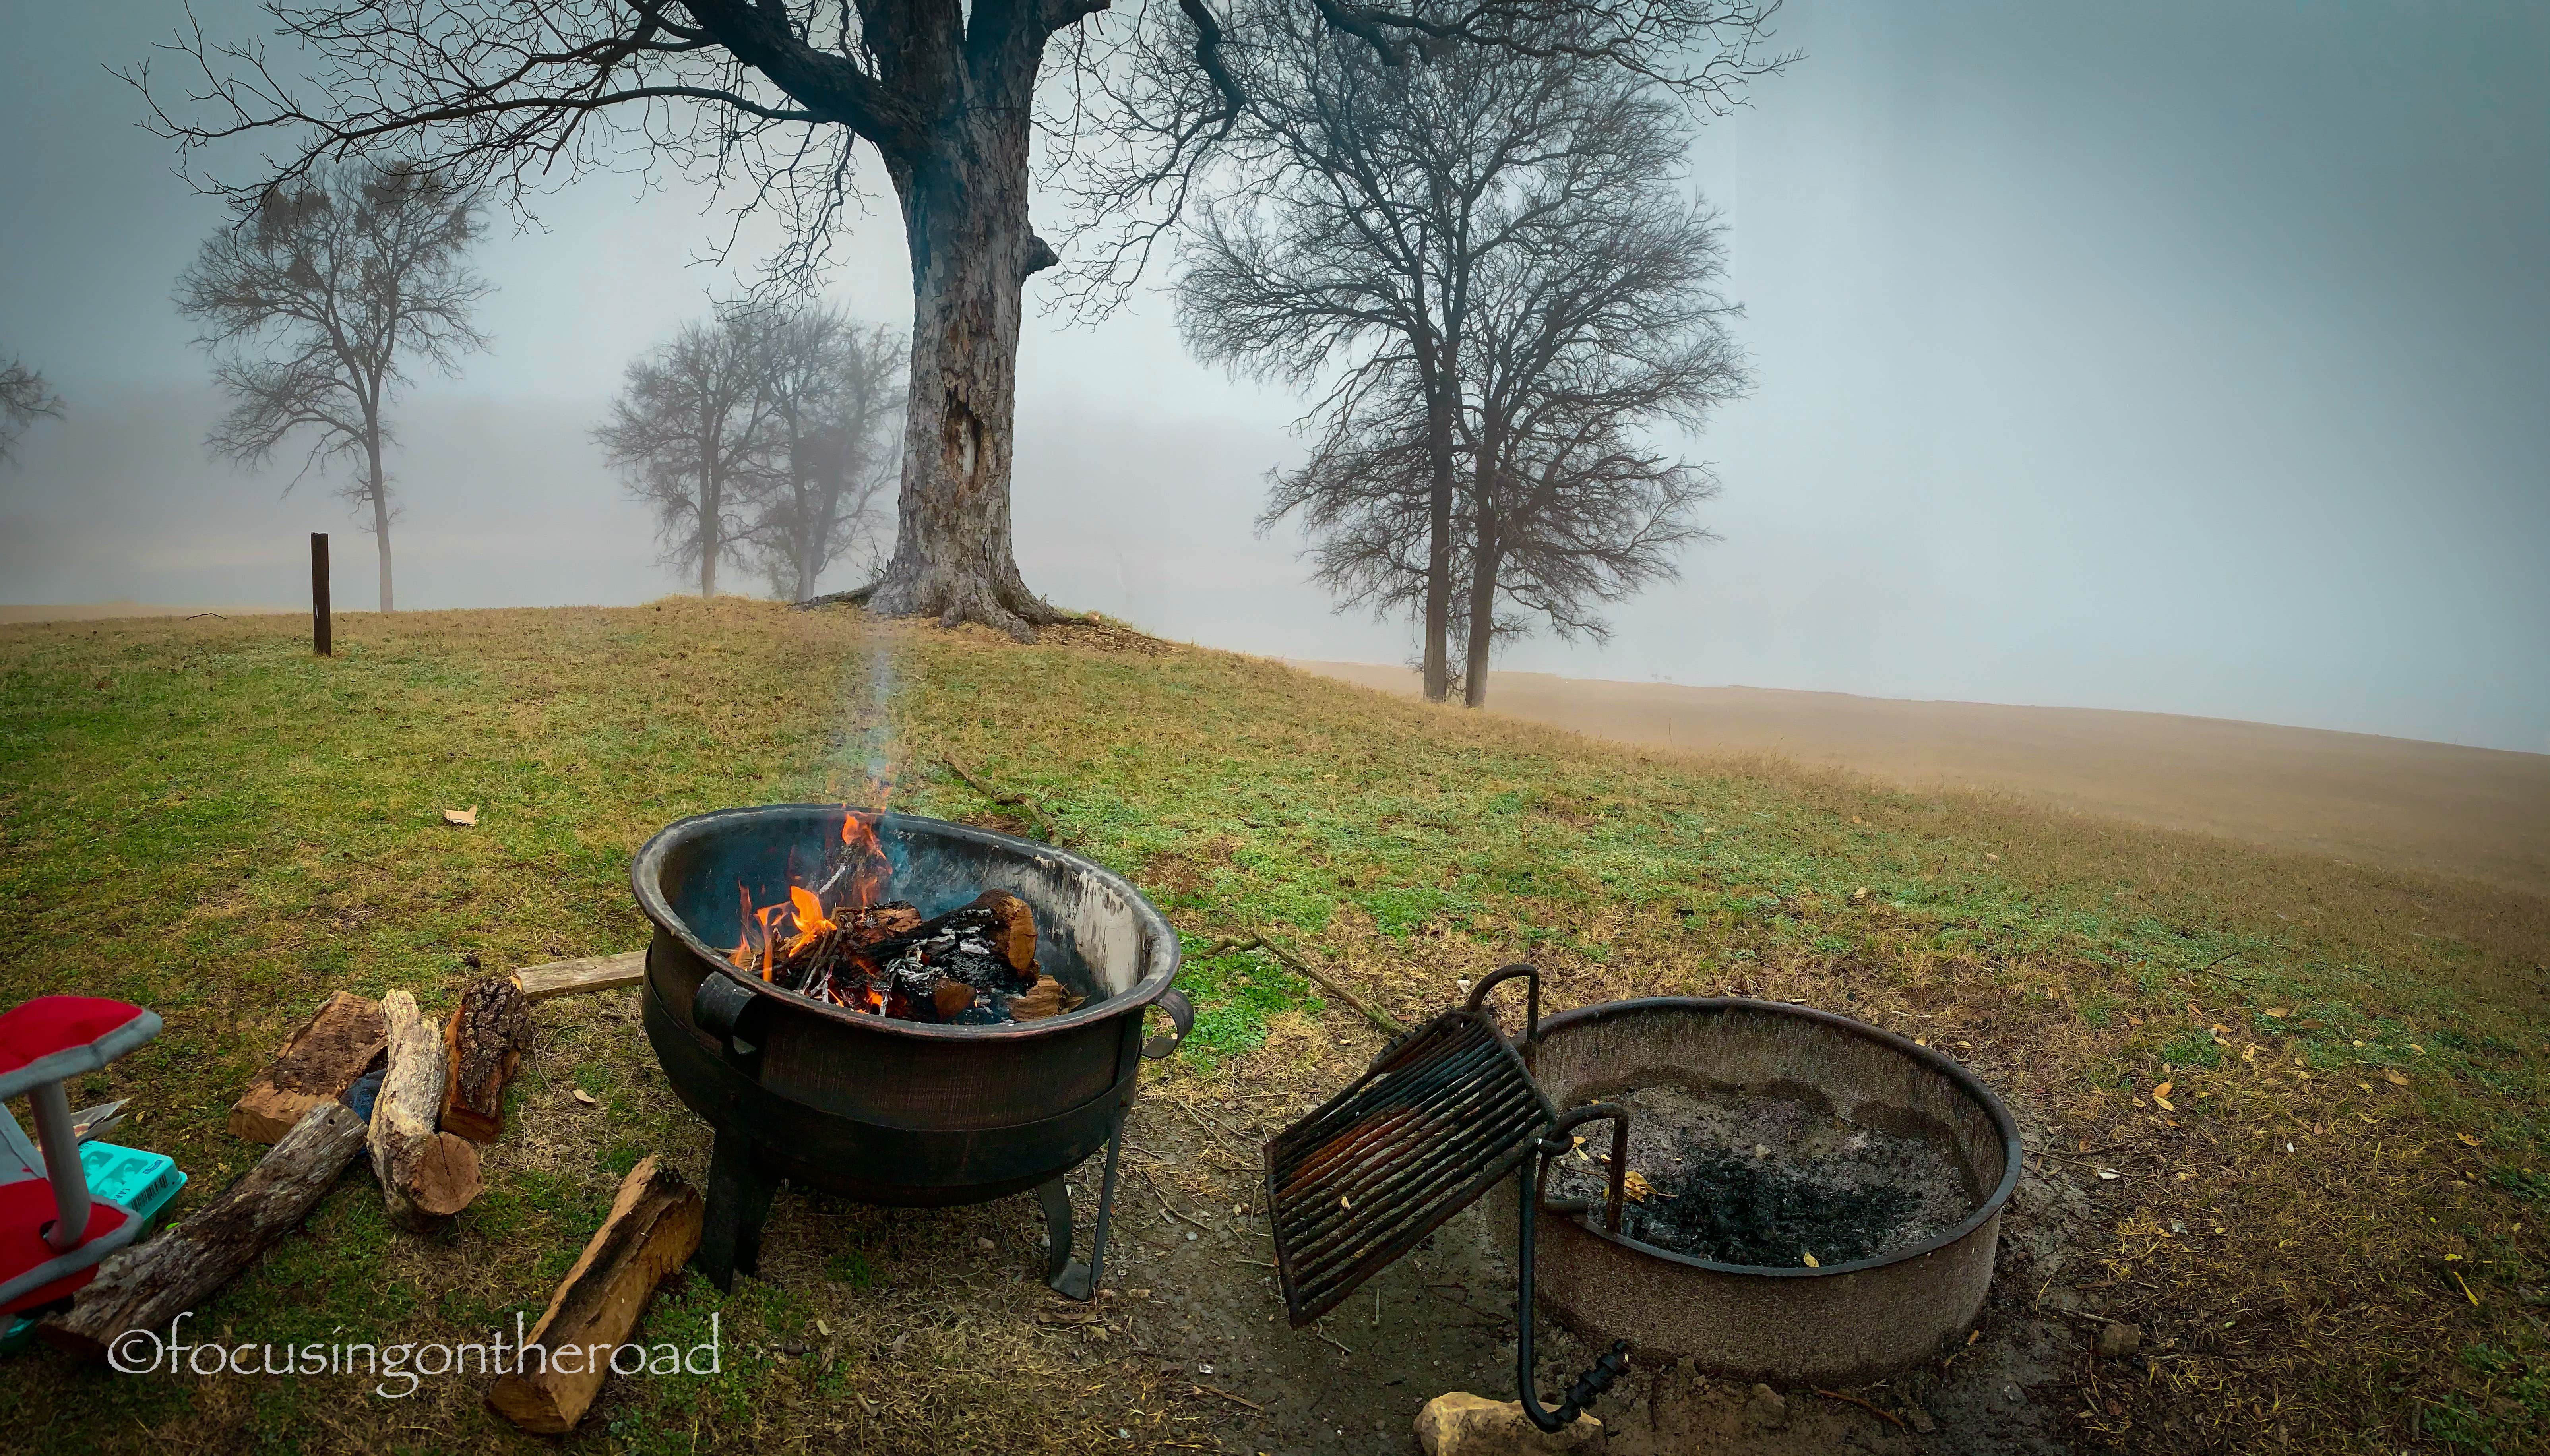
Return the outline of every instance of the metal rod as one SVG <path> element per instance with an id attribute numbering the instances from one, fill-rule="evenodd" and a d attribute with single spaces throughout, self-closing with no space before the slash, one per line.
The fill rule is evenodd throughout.
<path id="1" fill-rule="evenodd" d="M 311 537 L 311 561 L 313 604 L 313 638 L 315 655 L 328 656 L 333 654 L 329 552 L 329 536 L 327 533 L 312 533 Z"/>
<path id="2" fill-rule="evenodd" d="M 40 1140 L 56 1207 L 56 1221 L 45 1235 L 45 1242 L 56 1252 L 66 1252 L 82 1242 L 90 1217 L 90 1198 L 63 1085 L 59 1082 L 38 1084 L 30 1096 Z"/>

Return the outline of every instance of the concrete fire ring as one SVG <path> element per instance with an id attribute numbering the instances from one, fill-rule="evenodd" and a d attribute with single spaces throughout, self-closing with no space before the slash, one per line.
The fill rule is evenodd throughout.
<path id="1" fill-rule="evenodd" d="M 1936 1145 L 1979 1194 L 1969 1215 L 1936 1237 L 1862 1260 L 1823 1268 L 1716 1264 L 1602 1230 L 1602 1212 L 1540 1218 L 1535 1275 L 1539 1305 L 1596 1347 L 1626 1338 L 1638 1359 L 1660 1363 L 1687 1358 L 1708 1372 L 1734 1378 L 1846 1386 L 1869 1382 L 1964 1345 L 1990 1289 L 2002 1212 L 2015 1187 L 2022 1157 L 2015 1125 L 2000 1100 L 1965 1068 L 1933 1049 L 1850 1019 L 1802 1007 L 1747 999 L 1655 998 L 1595 1005 L 1545 1019 L 1530 1056 L 1536 1081 L 1561 1110 L 1662 1083 L 1694 1091 L 1784 1098 Z M 1507 1180 L 1492 1199 L 1489 1220 L 1513 1257 L 1517 1181 Z"/>

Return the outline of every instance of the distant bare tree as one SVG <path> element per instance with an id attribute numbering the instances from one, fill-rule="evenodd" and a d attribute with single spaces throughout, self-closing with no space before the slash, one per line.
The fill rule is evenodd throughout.
<path id="1" fill-rule="evenodd" d="M 1656 87 L 1557 46 L 1540 55 L 1475 49 L 1403 78 L 1312 27 L 1296 27 L 1279 50 L 1235 54 L 1277 184 L 1235 188 L 1198 211 L 1179 281 L 1182 330 L 1203 357 L 1321 390 L 1307 420 L 1320 438 L 1304 466 L 1278 474 L 1261 526 L 1297 516 L 1314 540 L 1315 576 L 1345 605 L 1420 616 L 1425 691 L 1481 703 L 1492 640 L 1542 620 L 1563 635 L 1606 633 L 1598 609 L 1670 572 L 1679 549 L 1701 536 L 1689 509 L 1713 489 L 1705 472 L 1640 442 L 1650 426 L 1698 423 L 1745 380 L 1720 322 L 1733 311 L 1712 288 L 1723 261 L 1714 227 L 1674 186 L 1687 135 Z M 1467 653 L 1456 668 L 1448 644 L 1466 636 Z"/>
<path id="2" fill-rule="evenodd" d="M 899 475 L 904 396 L 901 377 L 909 347 L 898 332 L 882 327 L 863 328 L 834 309 L 760 311 L 754 319 L 762 354 L 761 379 L 772 421 L 751 535 L 763 570 L 776 594 L 793 602 L 814 596 L 820 579 L 846 551 L 864 547 L 870 574 L 882 562 L 873 540 L 882 524 L 881 499 Z"/>
<path id="3" fill-rule="evenodd" d="M 752 310 L 730 308 L 711 323 L 686 325 L 672 340 L 628 366 L 624 387 L 594 437 L 635 497 L 654 509 L 664 562 L 678 570 L 697 570 L 701 595 L 715 597 L 721 561 L 742 562 L 752 534 L 757 475 L 774 439 L 776 423 L 763 373 L 768 361 Z"/>
<path id="4" fill-rule="evenodd" d="M 563 172 L 636 163 L 743 180 L 749 206 L 776 205 L 794 226 L 785 267 L 811 269 L 854 197 L 854 146 L 873 146 L 895 191 L 912 265 L 914 304 L 897 547 L 869 602 L 874 611 L 993 624 L 1022 636 L 1058 614 L 1025 585 L 1013 558 L 1010 495 L 1017 357 L 1026 281 L 1059 257 L 1029 226 L 1030 149 L 1039 123 L 1057 167 L 1095 166 L 1075 195 L 1090 218 L 1141 219 L 1090 262 L 1090 277 L 1122 285 L 1233 128 L 1249 98 L 1229 57 L 1260 9 L 1217 0 L 1152 0 L 1110 15 L 1112 0 L 265 0 L 280 47 L 186 32 L 167 48 L 185 79 L 175 87 L 138 71 L 154 127 L 190 149 L 270 132 L 283 142 L 267 175 L 291 180 L 327 158 L 412 151 L 516 197 Z M 1767 66 L 1752 50 L 1776 0 L 1282 0 L 1394 68 L 1470 48 L 1545 53 L 1553 45 L 1716 106 Z"/>
<path id="5" fill-rule="evenodd" d="M 17 445 L 38 419 L 63 417 L 64 401 L 50 389 L 42 373 L 13 358 L 0 368 L 0 463 L 13 463 Z"/>
<path id="6" fill-rule="evenodd" d="M 471 309 L 492 289 L 467 265 L 465 253 L 481 233 L 474 196 L 414 165 L 391 163 L 318 169 L 240 204 L 235 222 L 210 238 L 178 281 L 177 307 L 202 327 L 197 342 L 213 355 L 215 378 L 237 402 L 207 437 L 218 456 L 260 464 L 290 438 L 308 441 L 301 476 L 341 458 L 355 461 L 354 477 L 343 490 L 377 539 L 380 611 L 393 611 L 390 485 L 383 452 L 394 437 L 384 413 L 419 362 L 455 374 L 459 357 L 487 342 L 470 325 Z"/>

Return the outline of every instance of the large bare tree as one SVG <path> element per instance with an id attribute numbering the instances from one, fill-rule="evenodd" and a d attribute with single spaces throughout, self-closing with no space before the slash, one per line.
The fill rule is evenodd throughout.
<path id="1" fill-rule="evenodd" d="M 177 284 L 177 307 L 200 325 L 199 343 L 213 355 L 216 380 L 236 401 L 207 438 L 216 454 L 245 463 L 261 463 L 291 439 L 307 442 L 302 474 L 343 459 L 354 463 L 343 492 L 377 539 L 379 609 L 393 611 L 392 507 L 384 452 L 394 437 L 385 413 L 417 364 L 455 372 L 459 357 L 486 344 L 470 323 L 471 310 L 491 288 L 468 266 L 465 252 L 481 232 L 473 194 L 412 163 L 351 163 L 308 170 L 238 201 L 238 218 L 208 239 Z"/>
<path id="2" fill-rule="evenodd" d="M 1321 438 L 1304 466 L 1277 474 L 1264 525 L 1297 515 L 1314 539 L 1316 574 L 1345 605 L 1419 616 L 1426 692 L 1439 700 L 1456 681 L 1473 707 L 1483 700 L 1491 641 L 1543 620 L 1563 636 L 1609 631 L 1597 609 L 1669 572 L 1680 547 L 1701 536 L 1689 510 L 1712 489 L 1706 472 L 1642 442 L 1650 426 L 1698 426 L 1710 408 L 1744 385 L 1742 365 L 1720 324 L 1733 311 L 1713 289 L 1723 260 L 1712 220 L 1681 195 L 1676 172 L 1688 137 L 1663 88 L 1558 46 L 1539 55 L 1481 49 L 1403 79 L 1316 29 L 1298 28 L 1273 51 L 1238 56 L 1278 186 L 1253 181 L 1199 209 L 1179 282 L 1182 329 L 1205 358 L 1321 389 L 1307 423 Z M 1447 647 L 1466 636 L 1465 660 L 1455 669 Z"/>
<path id="3" fill-rule="evenodd" d="M 900 472 L 900 436 L 905 399 L 901 376 L 909 348 L 898 332 L 882 326 L 863 327 L 835 310 L 821 308 L 777 311 L 761 326 L 762 379 L 774 426 L 752 534 L 755 551 L 775 593 L 790 601 L 813 598 L 820 580 L 846 552 L 864 550 L 882 524 L 881 500 Z M 881 552 L 865 556 L 871 569 L 881 561 Z"/>
<path id="4" fill-rule="evenodd" d="M 769 321 L 762 311 L 729 307 L 711 322 L 686 325 L 672 340 L 629 365 L 624 386 L 594 437 L 634 497 L 653 509 L 665 563 L 679 570 L 696 570 L 702 596 L 716 596 L 720 564 L 742 561 L 752 534 L 752 515 L 762 470 L 778 437 L 771 392 L 765 385 L 771 353 L 761 335 Z"/>
<path id="5" fill-rule="evenodd" d="M 912 265 L 914 304 L 897 547 L 869 602 L 879 612 L 992 623 L 1024 636 L 1056 614 L 1023 582 L 1012 555 L 1010 491 L 1017 351 L 1026 280 L 1058 256 L 1029 226 L 1030 144 L 1041 119 L 1051 154 L 1066 169 L 1086 164 L 1082 222 L 1139 219 L 1087 259 L 1093 277 L 1118 285 L 1182 203 L 1189 180 L 1230 136 L 1247 96 L 1226 58 L 1234 34 L 1259 13 L 1211 0 L 1136 0 L 1115 17 L 1109 0 L 270 0 L 264 9 L 293 62 L 271 61 L 260 45 L 189 31 L 170 47 L 187 78 L 171 87 L 137 71 L 155 126 L 190 148 L 265 132 L 286 138 L 266 177 L 294 177 L 326 158 L 406 148 L 512 197 L 564 171 L 645 160 L 741 180 L 752 204 L 783 208 L 794 227 L 793 265 L 811 269 L 853 196 L 855 148 L 873 148 L 896 194 Z M 1569 49 L 1713 103 L 1761 67 L 1752 50 L 1769 8 L 1762 0 L 1284 0 L 1397 67 L 1447 48 Z"/>
<path id="6" fill-rule="evenodd" d="M 41 372 L 14 358 L 0 366 L 0 463 L 14 462 L 17 445 L 38 419 L 63 417 L 64 402 L 49 386 Z"/>

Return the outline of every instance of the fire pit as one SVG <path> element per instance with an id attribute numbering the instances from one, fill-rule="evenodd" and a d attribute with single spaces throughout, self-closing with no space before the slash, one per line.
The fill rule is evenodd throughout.
<path id="1" fill-rule="evenodd" d="M 1533 1270 L 1541 1299 L 1564 1323 L 1596 1342 L 1624 1337 L 1636 1354 L 1662 1362 L 1685 1357 L 1719 1375 L 1861 1384 L 1963 1342 L 1989 1291 L 2002 1210 L 2015 1186 L 2021 1158 L 2014 1124 L 1997 1098 L 1960 1065 L 1933 1050 L 1842 1017 L 1768 1001 L 1663 998 L 1589 1006 L 1544 1019 L 1526 1051 L 1535 1080 L 1561 1109 L 1600 1099 L 1629 1111 L 1624 1161 L 1653 1190 L 1615 1223 L 1601 1190 L 1612 1169 L 1591 1167 L 1595 1145 L 1561 1158 L 1551 1192 L 1577 1182 L 1591 1197 L 1545 1199 L 1540 1232 Z"/>
<path id="2" fill-rule="evenodd" d="M 1035 1019 L 970 1024 L 910 1020 L 793 993 L 736 964 L 753 907 L 784 903 L 844 841 L 845 810 L 834 805 L 786 805 L 723 811 L 676 822 L 645 844 L 632 868 L 638 902 L 654 924 L 641 996 L 645 1029 L 676 1095 L 716 1129 L 705 1231 L 695 1263 L 723 1288 L 756 1267 L 760 1229 L 778 1179 L 864 1203 L 924 1207 L 971 1204 L 1036 1189 L 1049 1226 L 1048 1283 L 1074 1298 L 1092 1297 L 1101 1277 L 1123 1120 L 1137 1086 L 1138 1059 L 1168 1055 L 1192 1024 L 1192 1010 L 1170 984 L 1179 965 L 1178 937 L 1163 918 L 1117 874 L 1055 847 L 951 823 L 896 813 L 861 818 L 887 862 L 891 893 L 929 919 L 966 905 L 987 891 L 1006 891 L 1033 909 L 1036 965 L 1078 1001 L 1077 1008 Z M 1107 1156 L 1090 1257 L 1076 1262 L 1064 1175 L 1104 1146 Z M 1176 1033 L 1142 1041 L 1143 1012 L 1155 1003 L 1172 1019 Z"/>

